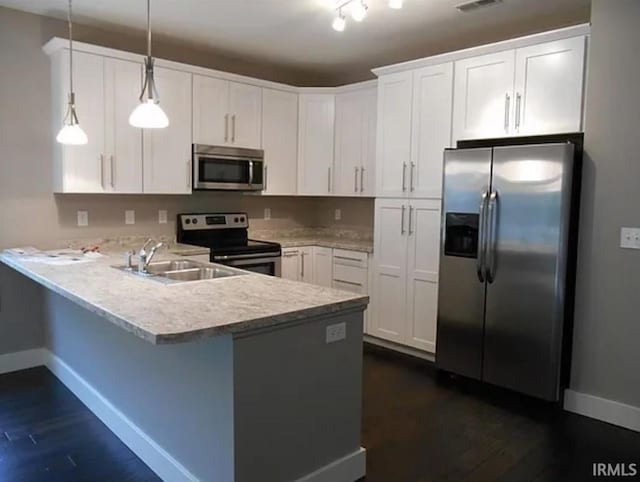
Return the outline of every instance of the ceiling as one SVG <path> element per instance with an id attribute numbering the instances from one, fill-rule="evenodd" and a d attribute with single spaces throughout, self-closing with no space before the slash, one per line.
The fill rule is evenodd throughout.
<path id="1" fill-rule="evenodd" d="M 320 75 L 342 77 L 346 80 L 371 77 L 369 70 L 374 67 L 543 30 L 588 21 L 591 0 L 505 0 L 500 4 L 461 14 L 455 7 L 464 0 L 406 0 L 403 10 L 388 9 L 386 0 L 368 0 L 369 8 L 367 18 L 361 23 L 354 22 L 348 17 L 346 31 L 339 33 L 330 28 L 334 13 L 332 6 L 338 0 L 152 0 L 152 24 L 154 32 L 166 37 L 248 59 L 292 67 Z M 146 25 L 146 2 L 142 0 L 74 0 L 74 17 L 78 23 L 110 29 L 143 30 Z M 2 6 L 63 19 L 66 15 L 67 0 L 0 0 Z"/>

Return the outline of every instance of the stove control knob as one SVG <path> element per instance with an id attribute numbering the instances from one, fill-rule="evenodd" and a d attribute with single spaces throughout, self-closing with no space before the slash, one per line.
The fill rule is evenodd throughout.
<path id="1" fill-rule="evenodd" d="M 235 217 L 234 220 L 235 223 L 238 223 L 239 222 L 239 218 L 237 217 Z"/>
<path id="2" fill-rule="evenodd" d="M 198 222 L 197 218 L 193 218 L 192 221 L 193 224 L 198 224 Z"/>
<path id="3" fill-rule="evenodd" d="M 191 220 L 187 218 L 185 221 L 185 224 L 190 224 L 191 222 Z"/>
<path id="4" fill-rule="evenodd" d="M 245 221 L 245 217 L 241 217 L 240 220 L 240 221 L 244 223 Z"/>

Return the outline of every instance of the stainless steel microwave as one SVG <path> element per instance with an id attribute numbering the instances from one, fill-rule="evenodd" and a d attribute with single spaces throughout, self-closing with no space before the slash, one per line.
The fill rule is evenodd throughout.
<path id="1" fill-rule="evenodd" d="M 226 190 L 249 191 L 259 191 L 263 189 L 264 179 L 264 150 L 219 146 L 210 146 L 199 144 L 193 144 L 193 185 L 195 190 Z"/>

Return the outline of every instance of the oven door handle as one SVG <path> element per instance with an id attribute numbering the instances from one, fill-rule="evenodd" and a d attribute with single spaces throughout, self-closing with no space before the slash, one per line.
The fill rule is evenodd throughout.
<path id="1" fill-rule="evenodd" d="M 213 261 L 241 260 L 246 259 L 256 259 L 260 258 L 269 259 L 276 257 L 279 258 L 281 254 L 272 252 L 270 253 L 243 254 L 239 255 L 222 255 L 213 257 Z"/>

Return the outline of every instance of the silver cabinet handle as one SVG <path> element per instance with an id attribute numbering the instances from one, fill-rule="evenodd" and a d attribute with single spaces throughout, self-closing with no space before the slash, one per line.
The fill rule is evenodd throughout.
<path id="1" fill-rule="evenodd" d="M 110 159 L 110 164 L 111 178 L 111 182 L 110 182 L 112 189 L 115 189 L 115 156 L 111 154 Z"/>
<path id="2" fill-rule="evenodd" d="M 303 251 L 301 254 L 301 277 L 304 278 L 305 272 L 305 254 Z"/>
<path id="3" fill-rule="evenodd" d="M 104 154 L 100 154 L 99 158 L 100 164 L 100 180 L 102 189 L 106 188 L 105 187 L 104 182 Z"/>
<path id="4" fill-rule="evenodd" d="M 402 205 L 401 212 L 401 235 L 404 235 L 405 233 L 404 224 L 405 212 L 406 208 L 405 205 Z"/>
<path id="5" fill-rule="evenodd" d="M 361 167 L 360 172 L 360 192 L 362 193 L 364 190 L 364 174 L 365 168 L 363 167 Z"/>
<path id="6" fill-rule="evenodd" d="M 486 228 L 486 206 L 488 198 L 488 194 L 486 190 L 482 190 L 481 199 L 479 207 L 479 224 L 478 239 L 477 258 L 476 269 L 478 278 L 481 283 L 485 283 L 485 278 L 484 274 L 485 268 L 485 262 L 486 248 L 485 244 Z"/>
<path id="7" fill-rule="evenodd" d="M 190 189 L 191 187 L 191 162 L 189 159 L 186 164 L 187 170 L 187 184 L 186 182 L 187 189 Z"/>
<path id="8" fill-rule="evenodd" d="M 358 172 L 359 168 L 357 167 L 355 167 L 354 187 L 354 192 L 358 192 Z"/>
<path id="9" fill-rule="evenodd" d="M 409 219 L 408 230 L 408 234 L 411 235 L 413 234 L 412 223 L 413 211 L 414 209 L 412 205 L 410 205 L 409 208 Z"/>
<path id="10" fill-rule="evenodd" d="M 234 113 L 231 117 L 232 121 L 232 135 L 231 142 L 234 143 L 235 143 L 236 135 L 236 116 Z"/>
<path id="11" fill-rule="evenodd" d="M 229 122 L 229 115 L 228 113 L 224 115 L 225 119 L 225 128 L 224 141 L 227 142 L 228 142 L 228 138 Z"/>
<path id="12" fill-rule="evenodd" d="M 509 122 L 510 110 L 510 104 L 511 98 L 508 92 L 505 96 L 505 105 L 504 122 L 504 126 L 505 132 L 509 132 L 509 126 L 510 120 Z"/>
<path id="13" fill-rule="evenodd" d="M 413 192 L 414 190 L 414 175 L 415 163 L 411 162 L 410 175 L 410 191 Z"/>
<path id="14" fill-rule="evenodd" d="M 498 195 L 497 191 L 493 191 L 489 197 L 488 209 L 489 229 L 489 236 L 487 240 L 487 251 L 488 255 L 487 257 L 486 278 L 489 283 L 493 283 L 495 278 L 496 266 L 496 252 L 497 225 Z"/>
<path id="15" fill-rule="evenodd" d="M 328 180 L 327 185 L 329 194 L 331 191 L 331 167 L 328 167 Z"/>
<path id="16" fill-rule="evenodd" d="M 267 178 L 268 180 L 268 167 L 266 164 L 264 167 L 264 178 L 263 182 L 264 186 L 264 190 L 267 191 L 268 189 Z"/>
<path id="17" fill-rule="evenodd" d="M 406 190 L 406 180 L 405 182 L 406 176 L 406 169 L 407 165 L 406 162 L 403 162 L 402 179 L 402 191 L 405 192 Z"/>
<path id="18" fill-rule="evenodd" d="M 334 279 L 333 281 L 340 283 L 343 283 L 349 285 L 361 287 L 364 286 L 360 283 L 352 282 L 339 279 Z"/>
<path id="19" fill-rule="evenodd" d="M 516 93 L 516 106 L 515 121 L 515 125 L 516 131 L 519 131 L 520 124 L 521 110 L 521 103 L 522 97 L 520 93 Z"/>

